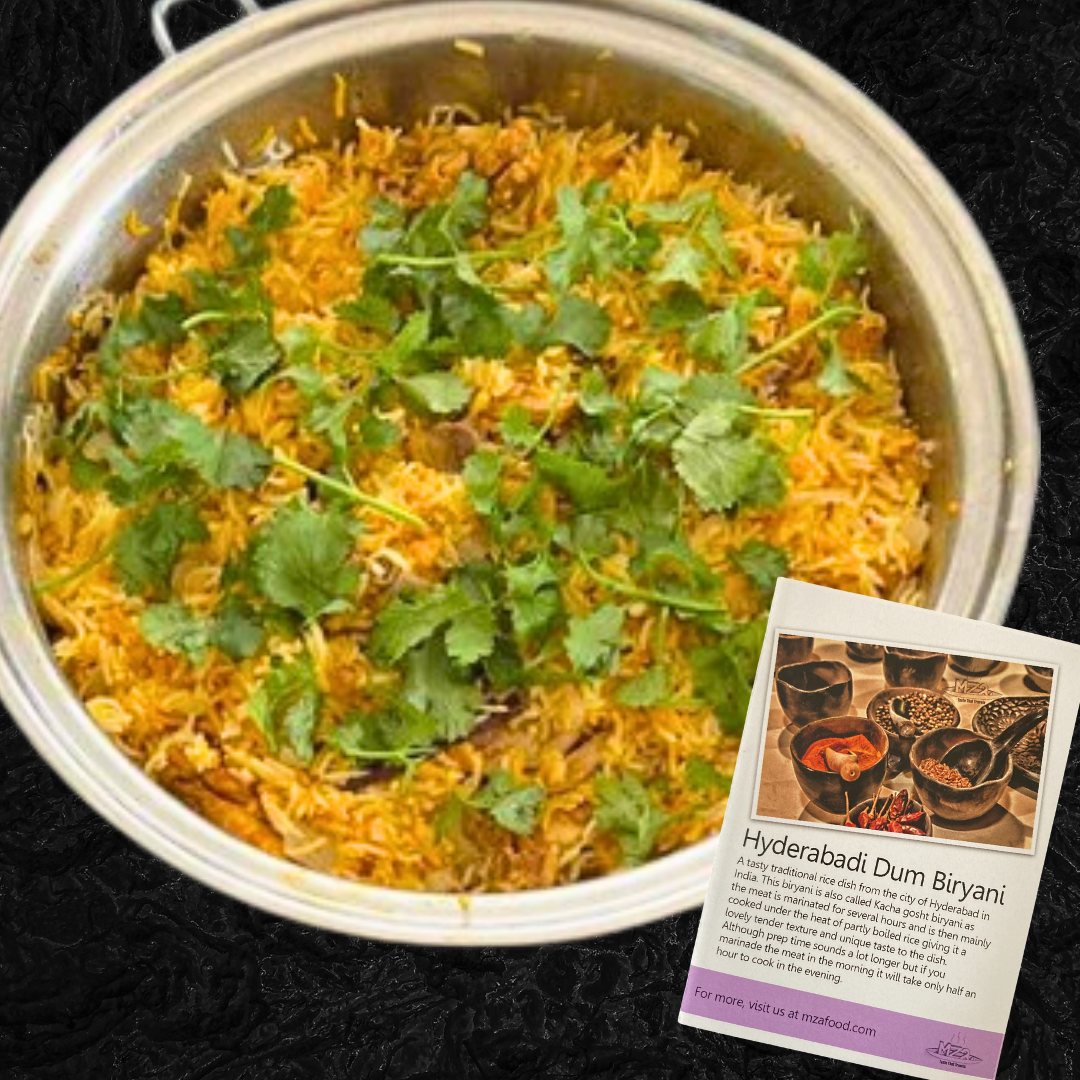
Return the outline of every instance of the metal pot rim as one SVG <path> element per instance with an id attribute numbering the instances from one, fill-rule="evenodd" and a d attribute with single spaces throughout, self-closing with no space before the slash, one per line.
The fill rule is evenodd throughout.
<path id="1" fill-rule="evenodd" d="M 997 620 L 1004 616 L 1023 559 L 1037 479 L 1038 427 L 1023 344 L 1006 290 L 982 238 L 953 191 L 900 128 L 850 84 L 801 49 L 733 15 L 681 0 L 545 0 L 509 3 L 504 0 L 452 0 L 439 4 L 404 0 L 309 0 L 258 14 L 172 59 L 128 91 L 78 135 L 36 184 L 0 239 L 0 306 L 12 306 L 22 264 L 39 254 L 38 242 L 57 206 L 118 140 L 165 114 L 181 94 L 206 83 L 224 65 L 242 63 L 249 74 L 266 68 L 264 50 L 340 19 L 373 33 L 376 18 L 390 13 L 398 27 L 407 20 L 420 40 L 431 36 L 431 27 L 458 27 L 461 35 L 483 38 L 490 27 L 517 21 L 557 33 L 576 23 L 617 34 L 651 25 L 657 38 L 681 38 L 688 50 L 710 49 L 720 61 L 724 50 L 790 84 L 793 94 L 811 95 L 920 194 L 945 235 L 976 298 L 994 353 L 994 368 L 985 393 L 1001 414 L 1000 461 L 971 463 L 984 473 L 980 493 L 997 501 L 988 511 L 1004 524 L 992 538 L 977 537 L 977 520 L 963 533 L 983 556 L 979 580 L 944 590 L 944 606 L 967 606 L 959 613 Z M 349 882 L 286 863 L 235 839 L 184 807 L 122 756 L 84 710 L 52 662 L 20 571 L 9 507 L 0 566 L 0 693 L 31 743 L 74 790 L 127 835 L 174 866 L 235 898 L 311 925 L 374 938 L 444 945 L 527 944 L 587 937 L 654 920 L 700 904 L 704 898 L 715 842 L 714 837 L 640 867 L 587 882 L 511 894 L 469 896 L 415 893 Z M 735 782 L 744 787 L 754 763 L 744 753 Z"/>

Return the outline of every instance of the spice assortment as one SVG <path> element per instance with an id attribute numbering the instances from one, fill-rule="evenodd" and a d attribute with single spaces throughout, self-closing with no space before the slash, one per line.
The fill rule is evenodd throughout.
<path id="1" fill-rule="evenodd" d="M 769 798 L 785 810 L 768 816 L 809 818 L 869 830 L 931 836 L 963 828 L 963 838 L 1012 847 L 1028 845 L 1031 833 L 1029 781 L 1037 786 L 1042 759 L 1045 722 L 997 751 L 1001 766 L 980 782 L 954 754 L 961 745 L 970 746 L 972 730 L 991 743 L 1010 726 L 1047 702 L 1047 696 L 1022 696 L 1034 671 L 1052 681 L 1056 670 L 1023 662 L 934 650 L 815 637 L 812 658 L 802 664 L 774 665 L 769 727 L 783 726 L 791 734 L 779 747 L 806 802 L 778 794 Z M 899 663 L 935 668 L 925 679 L 914 679 L 918 672 L 905 671 L 903 684 L 896 669 Z M 839 701 L 819 701 L 842 686 L 845 695 Z"/>
<path id="2" fill-rule="evenodd" d="M 922 806 L 911 797 L 906 788 L 893 793 L 879 804 L 880 789 L 868 808 L 859 811 L 853 819 L 850 809 L 843 823 L 844 827 L 924 836 L 928 834 L 928 818 Z"/>
<path id="3" fill-rule="evenodd" d="M 955 769 L 934 758 L 926 758 L 919 763 L 919 768 L 923 774 L 932 779 L 951 787 L 959 789 L 972 787 L 970 780 L 963 776 Z"/>

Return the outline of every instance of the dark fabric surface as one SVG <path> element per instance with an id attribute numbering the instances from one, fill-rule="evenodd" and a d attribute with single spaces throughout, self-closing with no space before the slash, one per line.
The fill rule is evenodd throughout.
<path id="1" fill-rule="evenodd" d="M 0 731 L 0 1077 L 262 1078 L 266 1077 L 675 1078 L 847 1078 L 886 1074 L 679 1027 L 676 1016 L 697 922 L 696 912 L 591 943 L 524 950 L 447 951 L 386 946 L 310 930 L 238 905 L 182 876 L 128 842 L 63 787 L 4 716 Z M 1074 3 L 963 3 L 940 0 L 748 0 L 735 10 L 811 50 L 852 80 L 904 126 L 944 172 L 976 217 L 1004 271 L 1031 350 L 1043 430 L 1043 473 L 1031 547 L 1008 624 L 1080 642 L 1080 512 L 1075 505 L 1080 440 L 1080 7 Z M 50 160 L 93 115 L 155 63 L 144 0 L 0 0 L 0 221 Z M 1004 1047 L 1001 1078 L 1072 1076 L 1079 1020 L 1080 801 L 1076 752 L 1070 763 Z"/>

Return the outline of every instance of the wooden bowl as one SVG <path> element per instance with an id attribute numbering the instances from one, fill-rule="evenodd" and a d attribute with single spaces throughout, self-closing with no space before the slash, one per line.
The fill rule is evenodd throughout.
<path id="1" fill-rule="evenodd" d="M 780 633 L 778 637 L 776 659 L 776 668 L 808 661 L 813 653 L 814 638 Z"/>
<path id="2" fill-rule="evenodd" d="M 925 835 L 928 837 L 933 835 L 933 828 L 930 814 L 925 805 L 913 796 L 909 795 L 906 813 L 918 809 L 923 810 L 923 820 L 925 827 Z M 863 810 L 869 811 L 873 802 L 873 797 L 861 803 L 856 807 L 852 807 L 851 816 L 852 821 L 857 820 L 859 812 Z M 879 808 L 891 793 L 882 792 L 880 797 L 877 801 Z M 886 830 L 882 830 L 882 835 L 915 835 L 899 833 L 901 834 L 890 833 Z"/>
<path id="3" fill-rule="evenodd" d="M 885 647 L 883 659 L 883 670 L 887 687 L 919 687 L 927 689 L 936 690 L 944 673 L 948 658 L 947 654 L 939 652 L 893 647 Z"/>
<path id="4" fill-rule="evenodd" d="M 848 807 L 872 796 L 883 782 L 888 760 L 888 736 L 880 726 L 859 714 L 826 718 L 808 723 L 793 736 L 790 746 L 795 777 L 801 789 L 812 802 L 831 814 L 843 815 Z M 802 757 L 814 742 L 827 738 L 843 738 L 862 734 L 880 753 L 880 758 L 854 781 L 846 781 L 839 774 L 812 769 L 803 763 Z"/>
<path id="5" fill-rule="evenodd" d="M 980 657 L 955 654 L 950 654 L 949 661 L 952 667 L 963 674 L 975 677 L 981 677 L 987 675 L 1000 665 L 1001 661 Z"/>
<path id="6" fill-rule="evenodd" d="M 1043 693 L 1049 694 L 1052 688 L 1053 672 L 1053 668 L 1048 668 L 1025 664 L 1028 681 Z"/>
<path id="7" fill-rule="evenodd" d="M 953 821 L 969 821 L 980 817 L 995 806 L 1008 786 L 1013 774 L 1012 755 L 1007 755 L 1004 765 L 999 763 L 992 778 L 971 788 L 954 788 L 926 776 L 918 766 L 927 758 L 941 760 L 953 746 L 982 737 L 974 731 L 957 728 L 941 728 L 926 733 L 914 741 L 910 752 L 912 780 L 921 801 L 934 816 Z"/>
<path id="8" fill-rule="evenodd" d="M 813 661 L 781 667 L 776 674 L 776 690 L 782 708 L 789 721 L 797 726 L 828 717 L 844 715 L 850 707 L 853 695 L 853 682 L 850 668 L 837 661 Z"/>
<path id="9" fill-rule="evenodd" d="M 856 661 L 866 663 L 880 662 L 883 658 L 885 647 L 881 645 L 876 645 L 850 641 L 845 641 L 846 649 L 849 656 Z"/>

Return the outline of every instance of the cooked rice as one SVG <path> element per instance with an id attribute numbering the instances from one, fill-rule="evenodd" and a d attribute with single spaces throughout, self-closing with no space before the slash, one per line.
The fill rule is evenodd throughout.
<path id="1" fill-rule="evenodd" d="M 634 709 L 615 703 L 610 681 L 533 687 L 523 710 L 477 739 L 450 746 L 415 769 L 350 793 L 334 783 L 353 771 L 346 760 L 324 749 L 309 768 L 271 754 L 247 713 L 247 701 L 271 662 L 267 653 L 236 663 L 213 651 L 202 667 L 147 645 L 137 623 L 145 601 L 125 594 L 106 559 L 39 597 L 60 667 L 96 721 L 148 773 L 200 813 L 237 836 L 303 864 L 379 885 L 443 891 L 531 889 L 599 875 L 620 866 L 619 845 L 594 824 L 594 774 L 627 770 L 650 781 L 669 817 L 656 853 L 672 852 L 718 831 L 726 799 L 689 789 L 683 767 L 695 755 L 730 776 L 739 739 L 719 735 L 710 709 L 694 704 L 686 653 L 695 631 L 643 605 L 630 610 L 619 673 L 631 676 L 649 664 L 650 638 L 661 632 L 674 673 L 673 706 Z M 183 222 L 178 206 L 133 290 L 134 297 L 190 290 L 184 272 L 198 266 L 220 271 L 229 258 L 225 229 L 242 224 L 269 184 L 288 184 L 297 201 L 292 223 L 274 238 L 262 279 L 275 307 L 275 330 L 300 321 L 347 346 L 377 346 L 377 338 L 332 316 L 333 304 L 357 295 L 364 267 L 356 239 L 377 192 L 419 207 L 446 197 L 465 168 L 489 178 L 492 214 L 484 240 L 501 244 L 552 220 L 557 189 L 599 177 L 611 181 L 614 197 L 641 203 L 712 190 L 728 220 L 727 238 L 745 268 L 740 288 L 770 288 L 779 303 L 756 314 L 753 341 L 761 349 L 810 318 L 818 298 L 793 280 L 797 251 L 817 228 L 787 211 L 788 201 L 690 159 L 685 141 L 661 130 L 640 139 L 607 126 L 583 131 L 519 116 L 501 124 L 439 121 L 403 132 L 359 123 L 354 143 L 315 149 L 310 129 L 297 132 L 298 149 L 284 161 L 273 155 L 259 172 L 226 169 L 193 222 Z M 885 319 L 862 298 L 864 313 L 840 333 L 864 390 L 837 401 L 815 387 L 813 350 L 801 347 L 746 379 L 764 398 L 816 411 L 811 430 L 801 442 L 796 421 L 779 421 L 772 434 L 791 443 L 789 494 L 779 507 L 722 515 L 685 511 L 693 547 L 718 571 L 729 570 L 727 554 L 755 536 L 790 552 L 792 577 L 840 589 L 917 603 L 926 531 L 924 495 L 928 450 L 905 415 L 897 370 L 885 344 Z M 100 491 L 75 489 L 67 461 L 48 452 L 61 420 L 103 387 L 91 355 L 120 298 L 100 295 L 79 307 L 69 341 L 37 368 L 23 447 L 20 528 L 33 581 L 54 579 L 95 558 L 130 515 Z M 425 531 L 366 511 L 356 556 L 374 572 L 432 583 L 488 542 L 459 477 L 410 460 L 404 447 L 423 421 L 401 409 L 392 416 L 407 432 L 403 444 L 357 463 L 356 484 L 420 515 L 432 526 Z M 202 506 L 211 538 L 187 547 L 174 575 L 174 594 L 197 611 L 211 611 L 219 595 L 221 569 L 273 510 L 303 490 L 303 478 L 277 468 L 258 490 L 212 491 Z M 272 381 L 235 403 L 209 375 L 194 370 L 162 384 L 173 403 L 322 469 L 327 449 L 301 427 L 302 399 L 290 382 Z M 587 362 L 558 346 L 530 365 L 473 359 L 457 368 L 477 389 L 467 419 L 481 435 L 493 435 L 504 407 L 516 401 L 541 419 L 565 391 L 565 415 L 575 402 L 574 377 Z M 368 589 L 353 612 L 328 618 L 301 642 L 274 641 L 271 652 L 287 656 L 305 645 L 315 659 L 332 717 L 366 702 L 381 677 L 362 647 L 377 603 Z M 672 338 L 647 330 L 641 297 L 624 274 L 581 286 L 611 314 L 614 330 L 601 362 L 616 393 L 632 389 L 646 363 L 688 374 L 695 365 Z M 518 837 L 476 814 L 457 835 L 438 838 L 434 823 L 452 792 L 472 793 L 495 767 L 543 784 L 548 794 L 534 834 Z M 199 350 L 190 340 L 168 354 L 152 347 L 133 351 L 131 362 L 146 375 L 198 366 Z M 523 296 L 543 296 L 544 277 L 525 259 L 501 263 L 491 275 Z M 608 598 L 582 571 L 573 572 L 564 599 L 570 611 L 586 612 Z M 760 601 L 731 573 L 728 601 L 741 616 L 756 614 Z"/>

